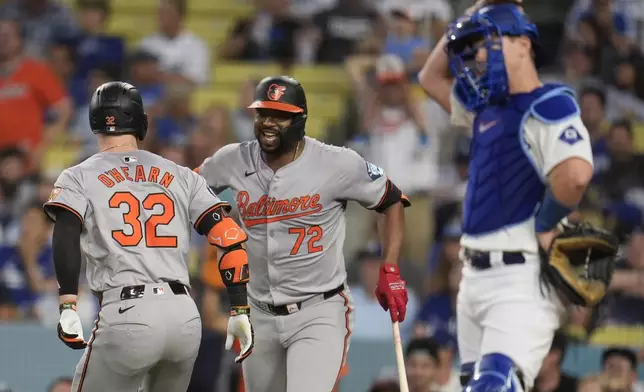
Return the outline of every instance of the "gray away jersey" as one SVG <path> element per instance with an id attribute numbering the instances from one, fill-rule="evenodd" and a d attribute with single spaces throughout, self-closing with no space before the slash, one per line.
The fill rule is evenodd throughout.
<path id="1" fill-rule="evenodd" d="M 366 208 L 374 209 L 382 202 L 386 193 L 387 179 L 381 169 L 367 162 L 353 150 L 328 145 L 307 137 L 301 157 L 273 173 L 260 156 L 260 148 L 256 141 L 232 144 L 223 147 L 197 169 L 217 191 L 230 187 L 235 195 L 240 220 L 249 238 L 246 246 L 250 266 L 249 296 L 257 300 L 277 305 L 301 301 L 313 295 L 336 288 L 346 280 L 346 272 L 343 254 L 343 245 L 345 238 L 345 203 L 349 200 L 357 201 Z"/>
<path id="2" fill-rule="evenodd" d="M 178 281 L 189 287 L 188 260 L 191 233 L 201 217 L 222 203 L 207 185 L 205 179 L 188 169 L 147 151 L 139 150 L 133 152 L 110 152 L 98 153 L 81 163 L 62 172 L 55 184 L 49 200 L 44 206 L 46 213 L 55 220 L 54 206 L 73 211 L 83 222 L 81 237 L 81 248 L 86 265 L 88 282 L 91 290 L 100 292 L 117 287 L 166 281 Z"/>

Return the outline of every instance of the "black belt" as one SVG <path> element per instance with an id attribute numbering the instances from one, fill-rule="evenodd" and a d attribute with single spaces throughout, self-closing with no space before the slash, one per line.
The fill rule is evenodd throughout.
<path id="1" fill-rule="evenodd" d="M 261 303 L 261 308 L 264 310 L 277 316 L 285 316 L 295 312 L 288 307 L 297 306 L 297 310 L 301 310 L 302 304 L 307 301 L 303 301 L 292 304 L 275 306 L 270 304 L 265 303 Z M 333 297 L 341 292 L 345 289 L 345 285 L 342 284 L 336 288 L 326 292 L 322 293 L 323 301 Z"/>
<path id="2" fill-rule="evenodd" d="M 469 262 L 472 267 L 478 270 L 483 270 L 491 268 L 490 252 L 482 251 L 478 251 L 465 248 L 464 253 L 465 257 Z M 502 258 L 503 264 L 508 265 L 524 264 L 526 260 L 523 252 L 502 252 Z"/>
<path id="3" fill-rule="evenodd" d="M 126 286 L 121 289 L 120 298 L 122 300 L 126 300 L 142 298 L 145 293 L 145 285 L 134 285 L 132 286 Z M 171 290 L 175 295 L 187 295 L 191 292 L 188 287 L 179 282 L 167 282 L 167 283 Z M 102 293 L 95 293 L 100 303 L 102 302 Z"/>

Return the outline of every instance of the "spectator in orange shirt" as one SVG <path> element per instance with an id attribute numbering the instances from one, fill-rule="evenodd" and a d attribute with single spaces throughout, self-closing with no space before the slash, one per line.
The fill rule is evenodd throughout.
<path id="1" fill-rule="evenodd" d="M 39 166 L 42 156 L 57 134 L 65 132 L 71 113 L 71 104 L 62 85 L 48 65 L 36 60 L 23 56 L 23 45 L 19 23 L 13 20 L 3 19 L 0 23 L 0 130 L 0 149 L 11 146 L 17 146 L 24 149 L 30 154 L 32 169 Z M 46 115 L 52 114 L 52 121 L 45 127 Z"/>

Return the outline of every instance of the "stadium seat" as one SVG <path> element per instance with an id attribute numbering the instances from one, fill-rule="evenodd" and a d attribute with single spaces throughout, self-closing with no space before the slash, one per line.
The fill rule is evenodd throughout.
<path id="1" fill-rule="evenodd" d="M 634 145 L 636 153 L 644 153 L 644 123 L 634 123 L 633 126 Z"/>
<path id="2" fill-rule="evenodd" d="M 247 63 L 233 62 L 226 62 L 224 63 L 218 63 L 213 69 L 213 74 L 212 79 L 214 84 L 219 85 L 231 85 L 238 86 L 245 81 L 251 78 L 260 78 L 265 75 L 278 74 L 287 74 L 299 80 L 308 92 L 311 91 L 338 94 L 344 94 L 349 91 L 348 77 L 345 71 L 342 67 L 330 66 L 296 66 L 289 71 L 282 69 L 276 64 Z"/>
<path id="3" fill-rule="evenodd" d="M 253 8 L 251 3 L 245 4 L 241 2 L 237 3 L 232 1 L 191 0 L 188 4 L 189 5 L 188 14 L 197 14 L 206 15 L 210 17 L 217 15 L 217 16 L 235 19 L 249 14 Z M 112 0 L 113 11 L 116 14 L 147 12 L 155 13 L 158 5 L 158 0 Z"/>

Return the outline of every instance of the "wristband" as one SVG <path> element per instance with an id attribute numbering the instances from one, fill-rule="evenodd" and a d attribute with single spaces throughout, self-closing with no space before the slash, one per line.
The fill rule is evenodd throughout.
<path id="1" fill-rule="evenodd" d="M 538 211 L 535 217 L 535 229 L 537 233 L 542 233 L 550 231 L 564 218 L 565 218 L 575 209 L 564 205 L 556 199 L 550 188 L 547 188 L 544 198 Z"/>
<path id="2" fill-rule="evenodd" d="M 62 310 L 70 309 L 74 311 L 76 311 L 77 307 L 77 303 L 75 302 L 64 302 L 59 305 L 59 313 L 61 313 L 64 311 Z"/>
<path id="3" fill-rule="evenodd" d="M 250 314 L 250 307 L 248 306 L 233 306 L 235 307 L 231 307 L 231 311 L 230 314 L 231 316 L 248 315 Z"/>
<path id="4" fill-rule="evenodd" d="M 240 284 L 227 287 L 228 297 L 229 295 L 229 300 L 231 308 L 236 307 L 248 307 L 248 303 L 247 292 L 246 284 Z"/>

